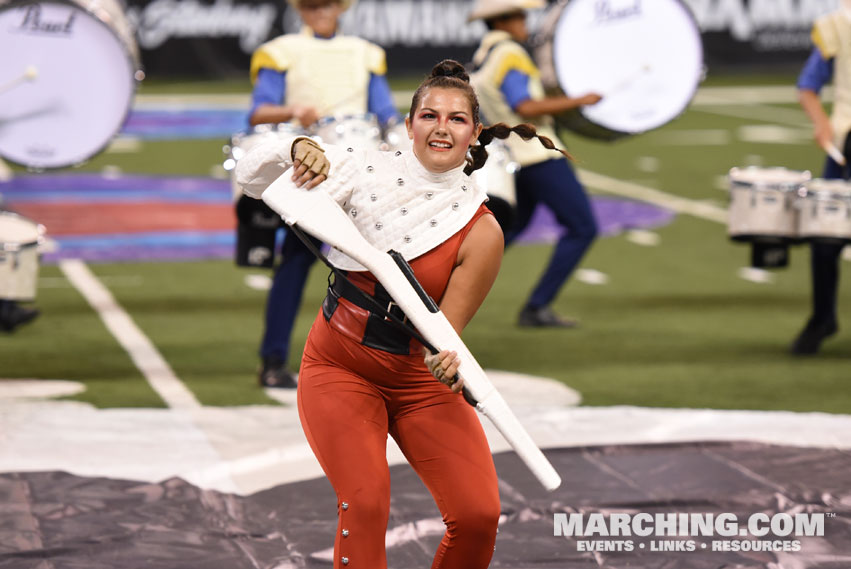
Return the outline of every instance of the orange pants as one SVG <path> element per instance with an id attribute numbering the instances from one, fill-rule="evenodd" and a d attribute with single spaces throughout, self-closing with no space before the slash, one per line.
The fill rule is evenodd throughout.
<path id="1" fill-rule="evenodd" d="M 320 313 L 313 325 L 303 356 L 298 385 L 298 408 L 303 429 L 315 454 L 337 494 L 338 517 L 334 569 L 386 569 L 385 537 L 390 507 L 390 475 L 386 455 L 387 435 L 392 435 L 409 462 L 430 491 L 442 515 L 447 529 L 433 560 L 432 569 L 485 569 L 492 557 L 500 512 L 497 478 L 488 444 L 474 409 L 431 376 L 419 355 L 398 356 L 364 346 L 334 330 Z"/>

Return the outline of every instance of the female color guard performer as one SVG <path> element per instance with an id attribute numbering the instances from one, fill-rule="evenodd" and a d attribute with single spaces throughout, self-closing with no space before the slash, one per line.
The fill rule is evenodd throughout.
<path id="1" fill-rule="evenodd" d="M 500 511 L 497 478 L 488 444 L 474 409 L 460 396 L 461 382 L 454 379 L 460 361 L 454 351 L 424 356 L 421 344 L 391 325 L 382 314 L 370 312 L 354 287 L 390 307 L 390 297 L 373 275 L 341 252 L 332 250 L 328 258 L 336 268 L 348 271 L 348 281 L 335 280 L 307 338 L 298 385 L 298 406 L 303 429 L 317 458 L 336 491 L 338 510 L 334 568 L 386 568 L 385 538 L 390 506 L 390 476 L 386 456 L 386 437 L 391 434 L 434 498 L 447 528 L 431 567 L 445 569 L 486 569 L 493 553 Z M 409 261 L 417 278 L 459 334 L 473 317 L 497 277 L 503 249 L 502 231 L 484 204 L 487 195 L 468 176 L 487 159 L 486 143 L 516 132 L 528 140 L 537 135 L 531 126 L 482 128 L 478 114 L 478 102 L 463 66 L 448 59 L 436 66 L 415 92 L 406 124 L 413 151 L 391 153 L 318 145 L 309 139 L 267 143 L 249 152 L 237 165 L 237 180 L 247 194 L 256 197 L 292 164 L 296 184 L 326 192 L 340 204 L 367 240 L 381 250 L 395 249 Z M 555 148 L 549 139 L 537 137 L 545 147 Z"/>

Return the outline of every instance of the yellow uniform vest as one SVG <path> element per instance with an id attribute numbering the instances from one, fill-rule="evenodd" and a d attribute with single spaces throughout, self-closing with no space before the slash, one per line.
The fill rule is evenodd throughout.
<path id="1" fill-rule="evenodd" d="M 831 125 L 835 134 L 835 143 L 838 148 L 842 148 L 847 134 L 851 129 L 851 22 L 840 10 L 818 19 L 815 24 L 812 35 L 815 44 L 825 59 L 834 58 L 834 74 L 833 78 L 834 94 L 834 101 L 831 116 Z"/>
<path id="2" fill-rule="evenodd" d="M 511 38 L 507 32 L 496 30 L 487 33 L 473 57 L 473 63 L 478 69 L 470 77 L 479 99 L 481 113 L 488 124 L 503 122 L 511 126 L 522 123 L 529 123 L 535 126 L 539 134 L 551 138 L 557 147 L 564 149 L 563 145 L 556 134 L 552 117 L 543 116 L 532 119 L 524 119 L 514 112 L 505 99 L 500 87 L 507 73 L 515 69 L 529 76 L 528 90 L 532 99 L 543 99 L 545 95 L 538 69 L 525 49 Z M 513 134 L 506 140 L 513 159 L 523 167 L 559 157 L 552 150 L 548 150 L 535 140 L 525 141 Z"/>
<path id="3" fill-rule="evenodd" d="M 260 68 L 267 68 L 286 73 L 286 91 L 284 104 L 301 104 L 314 106 L 321 116 L 365 113 L 367 109 L 370 74 L 382 75 L 386 74 L 386 62 L 384 49 L 359 37 L 338 35 L 328 39 L 316 38 L 311 30 L 305 27 L 300 34 L 285 34 L 262 45 L 253 53 L 250 70 L 252 83 L 256 81 Z"/>

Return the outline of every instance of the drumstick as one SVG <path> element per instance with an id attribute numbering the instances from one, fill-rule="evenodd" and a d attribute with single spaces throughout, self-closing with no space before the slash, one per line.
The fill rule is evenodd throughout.
<path id="1" fill-rule="evenodd" d="M 8 82 L 4 85 L 0 85 L 0 94 L 10 90 L 16 86 L 26 81 L 34 81 L 38 75 L 38 70 L 33 64 L 27 67 L 22 75 Z"/>
<path id="2" fill-rule="evenodd" d="M 824 151 L 838 164 L 841 166 L 846 166 L 846 160 L 844 156 L 840 150 L 832 143 L 828 142 L 827 144 L 823 146 Z"/>
<path id="3" fill-rule="evenodd" d="M 624 90 L 646 73 L 648 73 L 652 68 L 650 64 L 644 64 L 637 70 L 617 83 L 608 90 L 607 96 L 611 96 L 613 94 Z"/>

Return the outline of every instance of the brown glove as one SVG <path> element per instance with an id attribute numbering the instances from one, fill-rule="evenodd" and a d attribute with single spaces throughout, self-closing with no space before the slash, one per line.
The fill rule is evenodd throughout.
<path id="1" fill-rule="evenodd" d="M 427 367 L 434 377 L 440 382 L 450 387 L 453 392 L 460 392 L 463 386 L 463 380 L 457 374 L 458 367 L 460 363 L 457 353 L 444 350 L 436 354 L 432 354 L 424 349 L 424 361 Z"/>
<path id="2" fill-rule="evenodd" d="M 324 151 L 314 140 L 307 138 L 300 138 L 293 143 L 291 152 L 295 169 L 293 179 L 299 186 L 313 179 L 313 183 L 308 185 L 308 187 L 313 187 L 328 177 L 330 169 L 330 163 L 324 153 Z M 316 180 L 321 176 L 324 176 L 320 180 Z"/>

